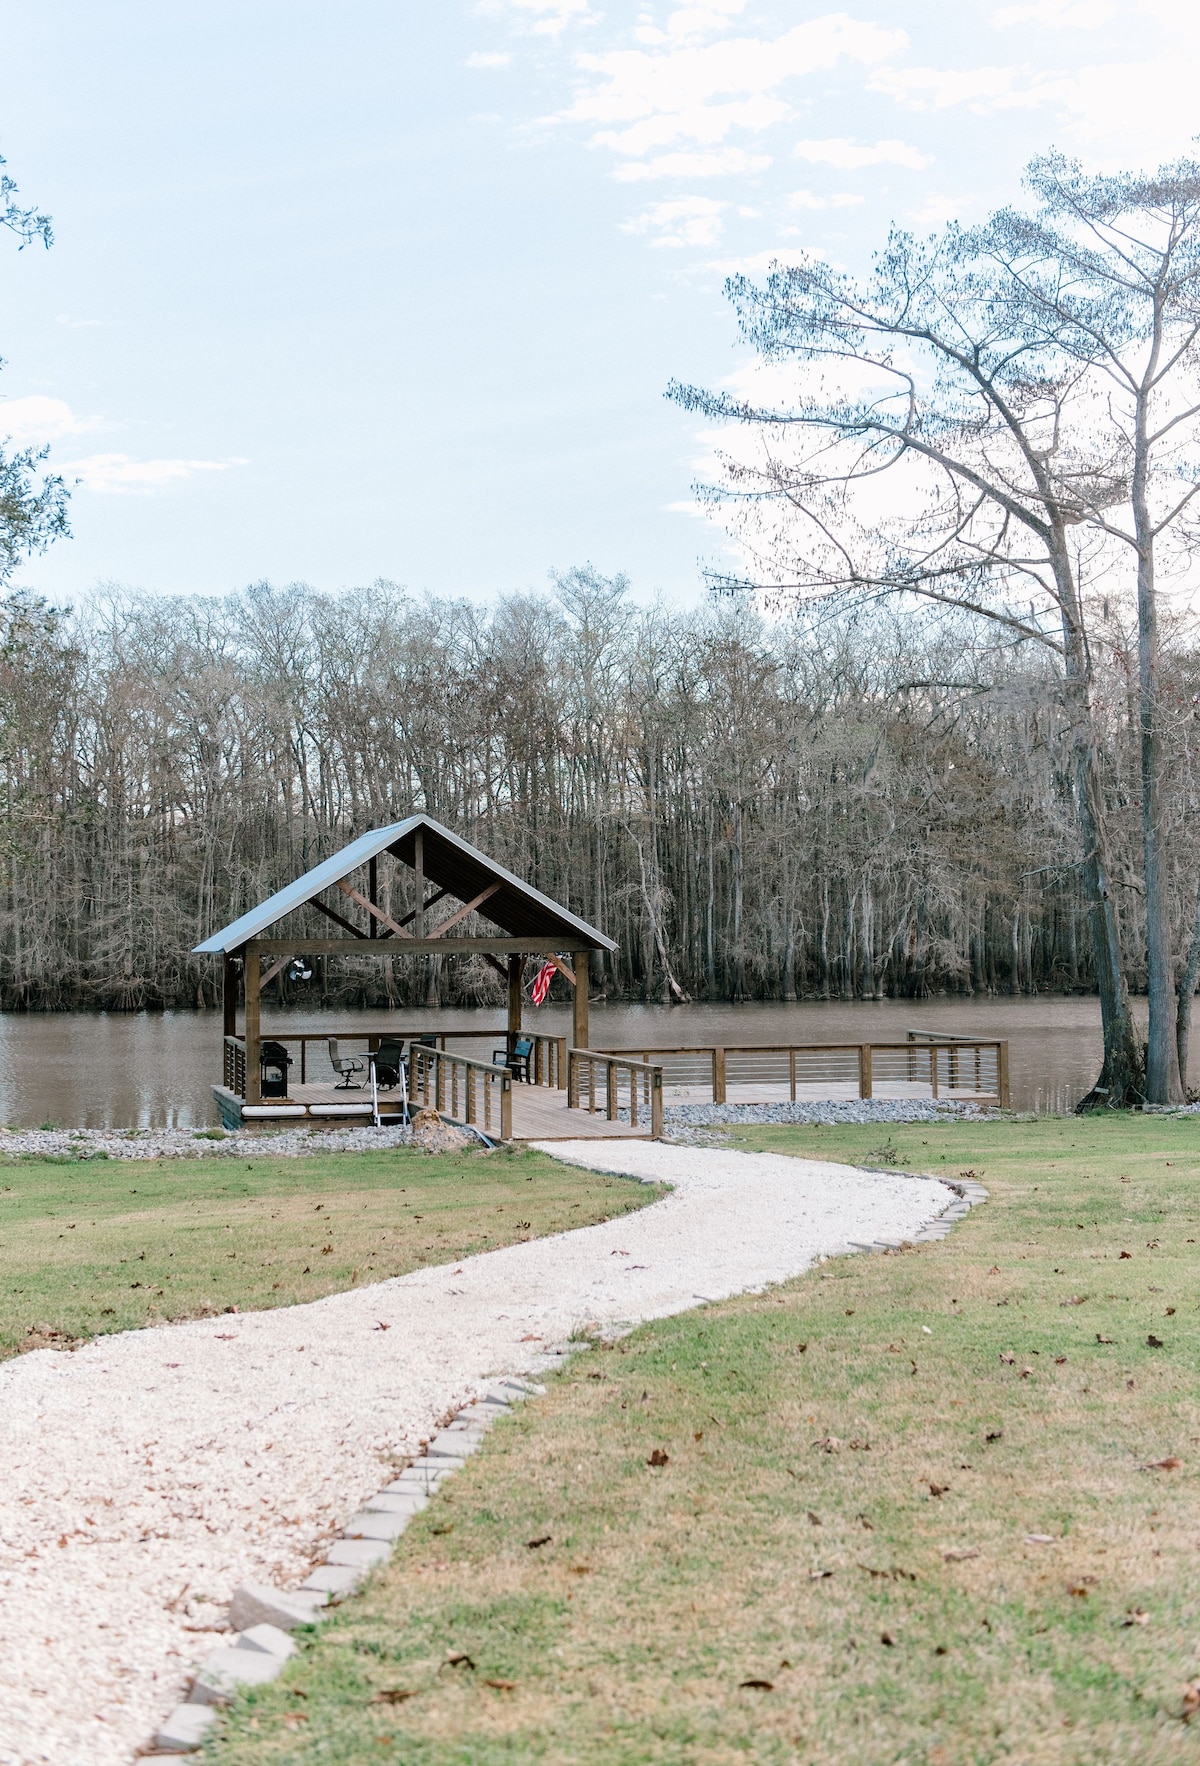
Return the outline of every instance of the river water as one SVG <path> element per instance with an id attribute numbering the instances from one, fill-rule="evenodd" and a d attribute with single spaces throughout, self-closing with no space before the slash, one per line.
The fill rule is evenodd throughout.
<path id="1" fill-rule="evenodd" d="M 590 1041 L 594 1047 L 629 1048 L 724 1044 L 903 1041 L 908 1028 L 1009 1039 L 1013 1107 L 1047 1112 L 1069 1110 L 1095 1079 L 1101 1054 L 1099 1007 L 1095 998 L 1040 997 L 909 1001 L 662 1005 L 593 1004 Z M 0 1014 L 0 1123 L 23 1127 L 50 1123 L 70 1127 L 200 1127 L 217 1121 L 210 1088 L 221 1076 L 221 1022 L 218 1012 L 170 1012 L 127 1014 Z M 401 1012 L 293 1012 L 273 1019 L 278 1031 L 363 1028 L 486 1028 L 502 1024 L 496 1010 L 405 1010 Z M 549 1034 L 570 1034 L 569 1007 L 527 1009 L 526 1024 Z M 1193 1036 L 1193 1085 L 1200 1067 L 1199 1036 Z M 263 1033 L 269 1036 L 272 1019 L 264 1014 Z M 478 1046 L 464 1051 L 486 1056 L 491 1052 Z"/>

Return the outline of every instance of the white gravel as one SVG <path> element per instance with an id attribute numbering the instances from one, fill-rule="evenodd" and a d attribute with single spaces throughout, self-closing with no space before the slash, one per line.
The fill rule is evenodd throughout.
<path id="1" fill-rule="evenodd" d="M 579 1231 L 513 1246 L 295 1308 L 170 1325 L 104 1338 L 73 1353 L 40 1350 L 0 1366 L 0 1651 L 0 1763 L 10 1766 L 124 1766 L 184 1692 L 188 1668 L 211 1649 L 228 1598 L 239 1581 L 298 1581 L 328 1536 L 442 1420 L 496 1373 L 536 1370 L 582 1324 L 623 1325 L 789 1278 L 851 1241 L 909 1237 L 954 1199 L 940 1182 L 788 1158 L 638 1142 L 548 1144 L 543 1150 L 583 1166 L 673 1183 L 673 1194 L 637 1214 Z"/>

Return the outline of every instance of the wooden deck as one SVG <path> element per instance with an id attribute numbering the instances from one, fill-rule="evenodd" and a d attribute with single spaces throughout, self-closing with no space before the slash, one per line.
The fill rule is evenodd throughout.
<path id="1" fill-rule="evenodd" d="M 276 1129 L 295 1123 L 310 1127 L 344 1127 L 369 1124 L 373 1118 L 369 1088 L 345 1090 L 332 1084 L 309 1083 L 290 1086 L 287 1099 L 268 1099 L 249 1107 L 225 1086 L 213 1088 L 225 1127 L 243 1126 Z M 512 1091 L 513 1140 L 546 1140 L 650 1138 L 649 1123 L 641 1123 L 635 1128 L 624 1122 L 610 1122 L 601 1114 L 567 1107 L 567 1091 L 544 1086 L 514 1084 Z M 384 1091 L 379 1094 L 379 1115 L 384 1126 L 399 1122 L 402 1113 L 399 1092 Z M 478 1127 L 498 1139 L 494 1123 L 491 1130 L 481 1121 Z"/>

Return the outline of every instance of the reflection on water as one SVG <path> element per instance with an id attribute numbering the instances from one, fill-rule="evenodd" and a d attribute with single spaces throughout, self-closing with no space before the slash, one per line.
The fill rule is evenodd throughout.
<path id="1" fill-rule="evenodd" d="M 1009 1039 L 1013 1107 L 1046 1111 L 1068 1110 L 1094 1081 L 1100 1060 L 1099 1005 L 1094 998 L 1007 999 L 687 1005 L 593 1005 L 591 1040 L 595 1047 L 638 1048 L 712 1044 L 903 1041 L 908 1027 Z M 221 1021 L 218 1012 L 150 1014 L 0 1014 L 0 1122 L 32 1127 L 47 1121 L 70 1127 L 199 1127 L 216 1121 L 210 1086 L 221 1077 Z M 496 1010 L 440 1009 L 396 1012 L 294 1012 L 274 1020 L 277 1030 L 408 1027 L 487 1028 L 503 1023 Z M 569 1034 L 570 1007 L 554 1005 L 527 1011 L 527 1023 L 550 1034 Z M 270 1034 L 271 1019 L 264 1017 L 263 1034 Z"/>

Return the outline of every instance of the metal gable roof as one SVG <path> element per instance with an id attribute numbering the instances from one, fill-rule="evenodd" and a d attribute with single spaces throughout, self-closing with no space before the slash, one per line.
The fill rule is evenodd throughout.
<path id="1" fill-rule="evenodd" d="M 417 814 L 393 825 L 366 833 L 193 949 L 195 954 L 230 952 L 266 932 L 269 927 L 385 850 L 411 866 L 415 858 L 415 833 L 423 831 L 423 867 L 426 880 L 466 903 L 494 882 L 501 886 L 485 905 L 485 917 L 515 937 L 539 937 L 613 951 L 616 942 L 525 882 L 425 814 Z M 401 954 L 404 944 L 388 941 L 390 955 Z"/>

